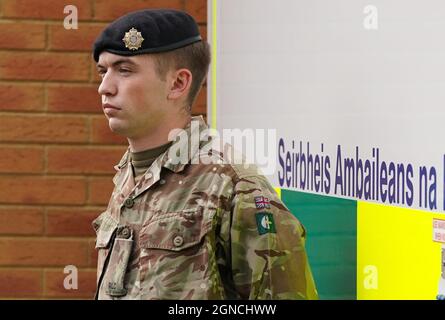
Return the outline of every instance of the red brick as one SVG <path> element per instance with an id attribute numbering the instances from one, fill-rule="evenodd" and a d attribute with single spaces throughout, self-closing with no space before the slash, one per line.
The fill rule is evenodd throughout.
<path id="1" fill-rule="evenodd" d="M 47 90 L 48 111 L 61 112 L 75 112 L 98 113 L 102 113 L 101 99 L 97 91 L 97 85 L 62 85 L 58 84 L 56 85 L 48 85 Z"/>
<path id="2" fill-rule="evenodd" d="M 90 178 L 89 185 L 89 204 L 102 205 L 107 205 L 109 201 L 111 195 L 114 188 L 114 184 L 112 181 L 113 176 L 103 178 L 96 177 Z"/>
<path id="3" fill-rule="evenodd" d="M 0 208 L 0 234 L 5 235 L 36 235 L 43 234 L 44 224 L 44 218 L 42 209 L 25 208 Z"/>
<path id="4" fill-rule="evenodd" d="M 78 19 L 87 19 L 92 17 L 92 13 L 91 0 L 72 0 L 68 1 L 52 0 L 2 0 L 2 17 L 25 18 L 54 19 L 60 20 L 61 24 L 64 19 L 68 14 L 64 14 L 64 7 L 69 4 L 77 7 L 78 11 Z"/>
<path id="5" fill-rule="evenodd" d="M 0 141 L 27 142 L 87 142 L 88 138 L 87 125 L 87 119 L 83 117 L 67 116 L 62 117 L 58 116 L 32 115 L 32 116 L 0 115 Z"/>
<path id="6" fill-rule="evenodd" d="M 2 155 L 0 158 L 0 172 L 19 173 L 38 173 L 43 171 L 44 165 L 44 152 L 42 147 L 28 147 L 6 146 L 2 146 Z"/>
<path id="7" fill-rule="evenodd" d="M 0 269 L 0 297 L 5 298 L 34 298 L 39 297 L 42 293 L 42 271 L 34 269 Z"/>
<path id="8" fill-rule="evenodd" d="M 8 52 L 0 52 L 0 78 L 4 79 L 25 80 L 50 80 L 73 81 L 85 81 L 89 79 L 90 55 L 82 53 L 57 53 L 35 52 Z"/>
<path id="9" fill-rule="evenodd" d="M 128 0 L 124 1 L 120 0 L 95 0 L 95 20 L 112 20 L 117 18 L 129 12 L 141 9 L 154 8 L 166 8 L 183 9 L 182 0 Z"/>
<path id="10" fill-rule="evenodd" d="M 193 16 L 198 23 L 205 23 L 207 20 L 207 0 L 185 0 L 185 9 L 189 14 Z"/>
<path id="11" fill-rule="evenodd" d="M 97 88 L 98 87 L 102 80 L 98 73 L 96 63 L 93 59 L 91 62 L 90 70 L 91 68 L 90 77 L 90 81 L 93 83 L 97 84 Z"/>
<path id="12" fill-rule="evenodd" d="M 26 84 L 6 84 L 2 83 L 4 84 L 0 84 L 0 101 L 2 102 L 0 105 L 0 110 L 19 111 L 32 111 L 43 110 L 44 106 L 44 90 L 42 85 Z"/>
<path id="13" fill-rule="evenodd" d="M 45 46 L 45 27 L 43 24 L 31 23 L 14 23 L 2 22 L 0 25 L 0 49 L 43 49 Z"/>
<path id="14" fill-rule="evenodd" d="M 98 258 L 98 253 L 95 247 L 96 238 L 94 237 L 89 243 L 89 258 L 90 256 L 89 265 L 90 267 L 97 268 Z"/>
<path id="15" fill-rule="evenodd" d="M 202 38 L 206 41 L 208 40 L 207 35 L 207 26 L 205 25 L 199 25 L 200 35 L 201 33 Z"/>
<path id="16" fill-rule="evenodd" d="M 46 234 L 50 236 L 87 236 L 94 237 L 96 236 L 91 223 L 101 212 L 97 210 L 87 210 L 79 208 L 67 208 L 65 209 L 48 209 L 46 223 Z"/>
<path id="17" fill-rule="evenodd" d="M 193 105 L 192 109 L 192 113 L 193 115 L 204 114 L 207 112 L 207 88 L 205 87 L 203 87 L 199 93 Z"/>
<path id="18" fill-rule="evenodd" d="M 54 50 L 71 50 L 86 51 L 91 52 L 92 47 L 95 40 L 98 35 L 99 35 L 106 25 L 98 25 L 84 24 L 80 23 L 78 26 L 78 29 L 65 29 L 62 24 L 52 25 L 49 28 L 49 49 Z"/>
<path id="19" fill-rule="evenodd" d="M 124 137 L 120 136 L 116 134 L 111 131 L 108 124 L 108 120 L 103 116 L 98 117 L 92 117 L 91 122 L 91 142 L 94 143 L 113 144 L 117 144 L 128 145 L 128 140 Z"/>
<path id="20" fill-rule="evenodd" d="M 73 147 L 50 147 L 48 150 L 48 172 L 53 173 L 102 173 L 111 174 L 115 171 L 113 167 L 121 158 L 123 153 L 121 149 L 106 147 L 97 148 Z"/>
<path id="21" fill-rule="evenodd" d="M 84 204 L 86 197 L 86 184 L 84 178 L 77 178 L 59 177 L 55 178 L 35 176 L 0 176 L 0 203 L 23 204 Z"/>
<path id="22" fill-rule="evenodd" d="M 68 240 L 50 239 L 28 238 L 4 238 L 0 240 L 0 265 L 7 266 L 59 266 L 74 265 L 80 268 L 88 264 L 88 242 L 81 240 Z"/>
<path id="23" fill-rule="evenodd" d="M 95 292 L 96 288 L 96 270 L 86 270 L 78 269 L 78 278 L 77 289 L 73 289 L 69 290 L 64 288 L 64 279 L 70 275 L 70 273 L 64 273 L 64 268 L 61 268 L 57 270 L 45 270 L 44 277 L 45 275 L 45 296 L 52 298 L 56 297 L 73 298 L 79 298 L 94 299 Z"/>

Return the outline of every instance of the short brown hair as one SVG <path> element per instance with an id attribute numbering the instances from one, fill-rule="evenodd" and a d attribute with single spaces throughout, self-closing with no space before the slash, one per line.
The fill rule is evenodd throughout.
<path id="1" fill-rule="evenodd" d="M 173 69 L 176 70 L 183 68 L 189 69 L 192 74 L 192 82 L 188 97 L 187 98 L 187 103 L 189 106 L 189 111 L 190 113 L 193 104 L 203 84 L 208 71 L 211 58 L 209 44 L 205 41 L 199 41 L 187 46 L 174 50 L 166 52 L 154 54 L 153 55 L 156 67 L 156 72 L 163 81 L 168 71 Z"/>

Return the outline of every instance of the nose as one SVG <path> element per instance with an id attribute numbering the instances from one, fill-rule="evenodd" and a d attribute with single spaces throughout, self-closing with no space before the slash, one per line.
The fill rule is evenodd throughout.
<path id="1" fill-rule="evenodd" d="M 117 87 L 110 72 L 106 72 L 103 77 L 100 85 L 99 86 L 98 91 L 99 95 L 104 96 L 113 96 L 117 94 Z"/>

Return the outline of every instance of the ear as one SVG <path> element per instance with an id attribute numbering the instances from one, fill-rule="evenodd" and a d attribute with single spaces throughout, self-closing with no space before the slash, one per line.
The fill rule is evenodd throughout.
<path id="1" fill-rule="evenodd" d="M 192 73 L 187 69 L 183 68 L 178 70 L 173 73 L 171 78 L 169 92 L 167 98 L 172 100 L 176 100 L 182 97 L 187 97 L 192 81 Z"/>

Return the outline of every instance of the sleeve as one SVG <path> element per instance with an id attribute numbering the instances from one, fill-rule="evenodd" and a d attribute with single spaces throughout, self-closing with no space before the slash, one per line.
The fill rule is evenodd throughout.
<path id="1" fill-rule="evenodd" d="M 235 191 L 231 210 L 232 218 L 230 230 L 231 258 L 232 262 L 231 266 L 234 285 L 237 292 L 242 299 L 319 299 L 305 249 L 305 229 L 295 216 L 290 213 L 266 178 L 258 174 L 241 178 L 235 185 Z"/>

